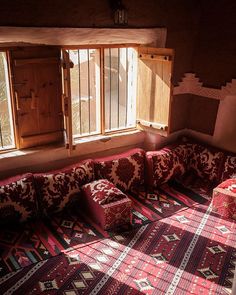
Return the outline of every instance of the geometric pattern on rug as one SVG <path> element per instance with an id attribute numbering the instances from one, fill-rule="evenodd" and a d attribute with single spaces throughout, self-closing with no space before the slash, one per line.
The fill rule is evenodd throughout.
<path id="1" fill-rule="evenodd" d="M 125 233 L 93 242 L 84 246 L 66 250 L 61 254 L 29 266 L 0 278 L 0 288 L 2 293 L 11 294 L 15 292 L 19 294 L 65 294 L 69 295 L 80 294 L 181 294 L 226 294 L 232 286 L 233 273 L 236 257 L 236 222 L 220 218 L 204 205 L 200 205 L 175 214 L 170 217 L 153 222 Z M 217 228 L 224 227 L 228 229 L 227 233 L 220 232 Z M 180 222 L 183 217 L 190 222 Z M 172 236 L 176 238 L 165 239 Z"/>
<path id="2" fill-rule="evenodd" d="M 112 236 L 116 233 L 104 231 L 87 216 L 83 216 L 82 212 L 75 210 L 74 214 L 71 212 L 64 212 L 46 219 L 33 222 L 29 222 L 25 224 L 19 224 L 11 228 L 2 229 L 0 232 L 0 277 L 10 272 L 44 260 L 57 255 L 70 248 L 76 246 L 82 247 L 95 241 Z M 128 196 L 133 200 L 132 221 L 132 226 L 123 226 L 115 232 L 120 232 L 129 231 L 135 228 L 166 217 L 170 216 L 176 212 L 184 211 L 189 206 L 196 204 L 196 199 L 200 202 L 205 200 L 200 196 L 189 191 L 185 191 L 180 187 L 177 188 L 172 185 L 165 184 L 151 194 L 146 195 L 145 191 L 140 191 L 138 195 Z"/>

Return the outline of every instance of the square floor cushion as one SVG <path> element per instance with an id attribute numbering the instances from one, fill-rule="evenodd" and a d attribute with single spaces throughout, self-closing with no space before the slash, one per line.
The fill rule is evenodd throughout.
<path id="1" fill-rule="evenodd" d="M 212 205 L 214 211 L 215 211 L 223 217 L 236 219 L 236 178 L 232 179 L 229 179 L 225 181 L 220 184 L 213 190 L 213 194 Z"/>
<path id="2" fill-rule="evenodd" d="M 86 211 L 89 216 L 90 217 L 105 230 L 110 230 L 118 227 L 125 224 L 130 224 L 131 216 L 131 207 L 132 203 L 130 199 L 113 184 L 105 179 L 100 179 L 84 185 L 82 188 L 83 196 L 83 204 Z"/>

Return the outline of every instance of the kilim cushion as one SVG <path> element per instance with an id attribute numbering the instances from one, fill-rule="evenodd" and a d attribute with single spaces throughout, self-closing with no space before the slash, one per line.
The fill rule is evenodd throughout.
<path id="1" fill-rule="evenodd" d="M 110 230 L 118 227 L 125 224 L 130 224 L 131 220 L 131 207 L 132 203 L 130 199 L 118 189 L 111 183 L 109 181 L 102 179 L 89 184 L 82 187 L 83 193 L 83 198 L 81 204 L 89 216 L 99 225 L 106 230 Z"/>
<path id="2" fill-rule="evenodd" d="M 213 210 L 219 213 L 223 217 L 236 219 L 236 179 L 228 179 L 216 187 L 213 191 L 213 195 L 212 204 Z"/>
<path id="3" fill-rule="evenodd" d="M 5 224 L 12 223 L 23 222 L 31 218 L 36 216 L 37 211 L 36 196 L 36 192 L 34 184 L 34 178 L 31 173 L 6 179 L 4 181 L 0 181 L 0 224 Z"/>
<path id="4" fill-rule="evenodd" d="M 222 174 L 221 181 L 223 181 L 229 178 L 236 177 L 236 155 L 227 155 L 223 166 L 223 170 Z"/>
<path id="5" fill-rule="evenodd" d="M 187 150 L 184 145 L 182 145 L 177 147 L 173 146 L 173 147 L 170 146 L 166 148 L 162 149 L 158 151 L 151 151 L 146 153 L 147 171 L 148 176 L 147 178 L 147 182 L 150 188 L 153 184 L 155 187 L 162 184 L 175 177 L 182 175 L 186 172 L 187 160 L 188 159 L 186 154 Z"/>
<path id="6" fill-rule="evenodd" d="M 36 182 L 37 186 L 39 203 L 41 212 L 45 215 L 49 215 L 63 210 L 70 201 L 75 198 L 75 195 L 79 193 L 82 185 L 94 180 L 94 166 L 92 160 L 86 160 L 86 161 L 67 167 L 62 170 L 52 171 L 48 173 L 35 175 Z"/>
<path id="7" fill-rule="evenodd" d="M 224 153 L 213 148 L 204 146 L 199 144 L 189 144 L 190 147 L 191 145 L 192 151 L 189 161 L 189 170 L 193 169 L 195 173 L 197 173 L 198 176 L 202 178 L 206 178 L 211 181 L 217 183 L 219 183 L 220 179 L 220 168 L 221 168 L 224 157 Z"/>
<path id="8" fill-rule="evenodd" d="M 144 162 L 145 154 L 144 150 L 140 149 L 133 149 L 124 153 L 109 157 L 97 159 L 95 161 L 95 168 L 96 178 L 101 179 L 107 179 L 120 189 L 123 191 L 127 191 L 138 187 L 144 183 Z"/>
<path id="9" fill-rule="evenodd" d="M 115 187 L 116 186 L 108 181 L 109 180 L 104 179 L 100 179 L 84 185 L 82 188 L 83 192 L 87 197 L 91 198 L 96 202 L 101 205 L 109 204 L 109 203 L 113 202 L 126 198 L 126 195 L 119 190 L 119 189 Z"/>

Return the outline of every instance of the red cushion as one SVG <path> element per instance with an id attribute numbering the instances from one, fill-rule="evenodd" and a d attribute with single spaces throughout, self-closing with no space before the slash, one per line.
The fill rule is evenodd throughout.
<path id="1" fill-rule="evenodd" d="M 217 188 L 224 189 L 227 191 L 231 192 L 236 194 L 236 178 L 232 179 L 229 179 L 223 182 L 217 186 Z"/>
<path id="2" fill-rule="evenodd" d="M 223 181 L 229 178 L 236 177 L 236 155 L 227 155 L 223 166 L 223 170 L 221 178 L 221 181 Z"/>
<path id="3" fill-rule="evenodd" d="M 220 181 L 220 175 L 222 163 L 224 159 L 224 153 L 212 147 L 208 147 L 198 144 L 188 144 L 192 149 L 192 153 L 190 156 L 189 167 L 190 171 L 192 169 L 197 173 L 199 177 L 203 178 L 207 178 L 207 179 L 216 183 Z"/>
<path id="4" fill-rule="evenodd" d="M 31 218 L 36 216 L 37 210 L 36 196 L 36 192 L 34 184 L 34 179 L 33 174 L 29 173 L 28 174 L 20 175 L 13 177 L 0 181 L 0 224 L 6 224 L 10 222 L 23 222 Z"/>
<path id="5" fill-rule="evenodd" d="M 172 145 L 174 146 L 169 146 L 158 151 L 151 151 L 146 153 L 147 183 L 149 187 L 161 185 L 174 177 L 182 175 L 186 172 L 187 162 L 188 159 L 187 154 L 188 151 L 185 145 L 177 145 L 179 146 Z"/>
<path id="6" fill-rule="evenodd" d="M 84 185 L 82 188 L 83 192 L 87 197 L 91 198 L 96 202 L 101 205 L 109 204 L 110 203 L 126 198 L 126 195 L 123 193 L 117 188 L 116 188 L 114 184 L 105 179 L 100 179 Z"/>
<path id="7" fill-rule="evenodd" d="M 112 156 L 103 158 L 95 159 L 95 166 L 96 178 L 107 179 L 120 189 L 124 191 L 130 190 L 143 184 L 144 182 L 144 159 L 145 154 L 144 150 L 140 149 L 132 149 L 130 151 Z"/>
<path id="8" fill-rule="evenodd" d="M 62 211 L 69 202 L 74 199 L 75 195 L 79 193 L 82 185 L 89 182 L 94 180 L 94 166 L 92 160 L 87 160 L 65 168 L 61 170 L 52 171 L 44 174 L 39 174 L 35 175 L 36 184 L 37 184 L 39 203 L 41 212 L 45 215 L 57 212 Z"/>

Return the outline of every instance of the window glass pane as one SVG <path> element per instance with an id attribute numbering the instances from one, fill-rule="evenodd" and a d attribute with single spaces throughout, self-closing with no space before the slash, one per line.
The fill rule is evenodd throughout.
<path id="1" fill-rule="evenodd" d="M 14 136 L 12 119 L 11 104 L 9 86 L 8 73 L 6 56 L 5 52 L 0 52 L 0 150 L 11 148 L 15 147 L 14 142 Z"/>
<path id="2" fill-rule="evenodd" d="M 69 50 L 70 60 L 73 62 L 74 66 L 71 70 L 71 84 L 72 106 L 72 121 L 73 133 L 74 137 L 82 136 L 84 135 L 95 134 L 100 132 L 100 54 L 99 50 L 95 49 L 81 49 L 77 50 Z"/>
<path id="3" fill-rule="evenodd" d="M 105 49 L 104 54 L 104 64 L 105 68 L 104 72 L 105 76 L 105 120 L 105 130 L 109 131 L 126 128 L 133 127 L 135 126 L 136 114 L 136 106 L 135 102 L 136 98 L 137 60 L 136 51 L 131 48 L 113 48 L 109 49 Z"/>

